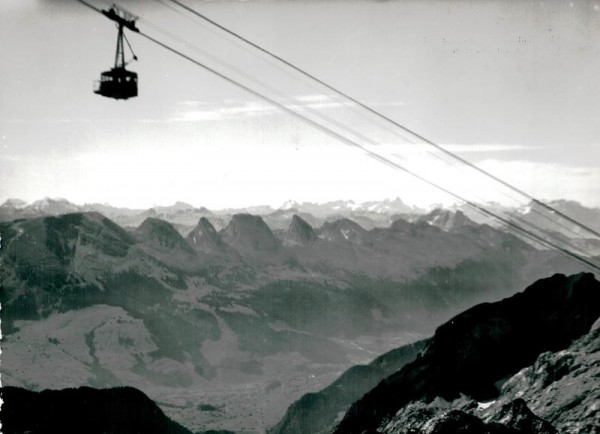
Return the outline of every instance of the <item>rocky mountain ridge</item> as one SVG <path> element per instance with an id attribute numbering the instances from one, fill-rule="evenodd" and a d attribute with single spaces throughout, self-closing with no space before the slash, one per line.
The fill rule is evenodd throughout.
<path id="1" fill-rule="evenodd" d="M 251 214 L 261 216 L 273 230 L 287 228 L 293 215 L 297 214 L 314 225 L 319 225 L 328 220 L 350 217 L 369 228 L 389 225 L 394 216 L 405 215 L 418 215 L 426 212 L 425 210 L 405 205 L 400 199 L 366 202 L 361 204 L 350 201 L 336 201 L 319 204 L 307 202 L 301 203 L 291 201 L 278 208 L 267 206 L 258 206 L 235 209 L 209 210 L 204 207 L 197 208 L 182 201 L 170 206 L 157 206 L 147 209 L 132 209 L 112 206 L 107 204 L 92 204 L 78 205 L 61 198 L 45 198 L 28 204 L 20 199 L 7 199 L 0 207 L 0 221 L 8 221 L 20 218 L 29 218 L 78 212 L 100 212 L 123 226 L 137 226 L 148 217 L 160 218 L 176 225 L 187 226 L 195 225 L 201 217 L 209 217 L 218 230 L 224 228 L 232 216 L 238 214 Z"/>
<path id="2" fill-rule="evenodd" d="M 295 214 L 314 227 L 320 227 L 325 223 L 347 218 L 368 230 L 388 227 L 399 218 L 411 221 L 422 221 L 450 232 L 452 227 L 475 222 L 509 230 L 496 219 L 464 204 L 459 204 L 445 208 L 437 207 L 429 210 L 408 206 L 399 198 L 393 200 L 371 201 L 361 203 L 340 200 L 319 204 L 314 203 L 289 201 L 279 208 L 268 206 L 258 206 L 236 209 L 210 210 L 204 207 L 197 208 L 184 202 L 177 202 L 170 206 L 157 206 L 145 210 L 114 207 L 106 204 L 94 204 L 76 205 L 64 199 L 45 198 L 29 204 L 19 199 L 7 199 L 0 207 L 0 222 L 78 212 L 99 212 L 124 227 L 137 227 L 148 217 L 169 221 L 185 238 L 201 218 L 208 218 L 215 229 L 219 231 L 225 228 L 235 214 L 250 214 L 260 216 L 273 232 L 286 231 Z M 545 207 L 534 201 L 519 207 L 508 207 L 492 203 L 483 204 L 485 208 L 495 213 L 503 219 L 528 229 L 534 229 L 538 235 L 571 250 L 583 252 L 584 256 L 600 255 L 600 241 L 593 231 L 600 233 L 600 209 L 586 207 L 574 201 L 556 200 L 546 203 L 559 213 L 551 212 Z M 587 226 L 591 231 L 584 229 L 559 214 L 567 215 Z M 529 238 L 523 236 L 523 240 L 537 247 Z"/>
<path id="3" fill-rule="evenodd" d="M 484 402 L 496 399 L 501 395 L 497 385 L 534 362 L 539 355 L 547 351 L 556 352 L 564 349 L 587 332 L 600 315 L 600 283 L 590 274 L 581 274 L 569 277 L 558 275 L 538 281 L 521 293 L 496 303 L 478 305 L 458 315 L 438 328 L 428 346 L 417 359 L 386 379 L 362 398 L 353 404 L 336 429 L 336 433 L 359 433 L 370 430 L 374 431 L 388 424 L 390 419 L 411 402 L 418 401 L 429 403 L 438 397 L 448 401 L 459 399 L 463 395 L 474 401 Z M 395 433 L 403 430 L 385 429 L 377 432 Z"/>
<path id="4" fill-rule="evenodd" d="M 596 380 L 599 374 L 600 340 L 600 328 L 596 326 L 587 334 L 577 340 L 562 351 L 541 353 L 534 363 L 518 372 L 501 385 L 498 399 L 482 403 L 465 396 L 453 401 L 445 401 L 439 397 L 428 403 L 415 401 L 400 409 L 392 419 L 379 427 L 378 431 L 384 434 L 406 434 L 415 430 L 427 433 L 435 432 L 449 415 L 459 413 L 463 416 L 468 415 L 468 421 L 463 417 L 462 428 L 470 421 L 476 420 L 480 429 L 473 432 L 495 432 L 481 429 L 484 423 L 502 423 L 523 433 L 563 433 L 568 434 L 595 433 L 600 423 L 600 415 L 596 404 L 600 398 Z"/>

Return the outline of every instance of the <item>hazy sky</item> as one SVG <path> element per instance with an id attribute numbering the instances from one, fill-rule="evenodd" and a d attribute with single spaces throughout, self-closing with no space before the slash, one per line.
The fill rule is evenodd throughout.
<path id="1" fill-rule="evenodd" d="M 388 167 L 170 53 L 135 34 L 127 34 L 140 61 L 129 66 L 140 75 L 140 97 L 120 102 L 92 94 L 92 82 L 113 64 L 116 30 L 110 21 L 73 0 L 1 0 L 0 11 L 0 202 L 12 196 L 31 201 L 45 196 L 66 198 L 77 203 L 104 202 L 133 208 L 181 201 L 213 208 L 263 204 L 279 205 L 285 201 L 367 200 L 400 197 L 413 204 L 455 201 Z M 184 1 L 191 6 L 412 129 L 543 199 L 572 198 L 591 206 L 600 206 L 600 1 L 592 1 L 322 1 Z M 356 107 L 219 32 L 166 1 L 117 1 L 139 16 L 138 28 L 299 111 L 324 121 L 326 125 L 472 199 L 508 201 L 493 185 L 475 181 L 422 148 L 410 147 L 388 127 Z M 89 1 L 104 9 L 113 2 Z"/>

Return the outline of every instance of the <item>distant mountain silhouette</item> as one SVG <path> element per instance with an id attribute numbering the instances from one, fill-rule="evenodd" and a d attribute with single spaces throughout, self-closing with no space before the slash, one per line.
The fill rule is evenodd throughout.
<path id="1" fill-rule="evenodd" d="M 31 211 L 37 211 L 44 214 L 49 215 L 57 215 L 81 211 L 78 205 L 73 204 L 65 199 L 59 198 L 51 199 L 53 198 L 45 198 L 34 202 L 26 207 Z"/>
<path id="2" fill-rule="evenodd" d="M 227 246 L 226 243 L 222 240 L 221 236 L 207 218 L 201 217 L 198 223 L 186 238 L 188 242 L 195 250 L 207 253 L 226 250 Z"/>
<path id="3" fill-rule="evenodd" d="M 48 390 L 34 392 L 15 387 L 3 387 L 0 392 L 3 402 L 0 412 L 3 434 L 37 433 L 60 434 L 102 434 L 107 433 L 138 434 L 192 434 L 189 430 L 167 418 L 159 407 L 142 392 L 131 387 L 122 387 L 110 389 L 93 389 L 85 386 L 76 389 Z"/>
<path id="4" fill-rule="evenodd" d="M 8 198 L 0 207 L 1 208 L 8 210 L 10 209 L 15 210 L 22 209 L 26 207 L 27 206 L 27 202 L 17 198 Z"/>
<path id="5" fill-rule="evenodd" d="M 286 234 L 286 240 L 288 240 L 300 244 L 308 243 L 317 239 L 317 235 L 311 225 L 299 216 L 294 214 L 291 222 Z"/>
<path id="6" fill-rule="evenodd" d="M 473 227 L 477 224 L 471 220 L 460 210 L 453 211 L 441 209 L 438 208 L 426 215 L 421 216 L 416 220 L 426 222 L 445 231 L 456 231 L 468 226 Z"/>
<path id="7" fill-rule="evenodd" d="M 329 241 L 360 241 L 363 237 L 368 232 L 357 223 L 347 218 L 343 218 L 331 222 L 327 222 L 318 230 L 318 237 Z"/>
<path id="8" fill-rule="evenodd" d="M 136 232 L 141 240 L 143 242 L 148 244 L 152 247 L 162 250 L 179 250 L 186 253 L 193 254 L 193 251 L 190 246 L 182 236 L 175 229 L 171 224 L 160 219 L 149 217 L 140 225 Z"/>
<path id="9" fill-rule="evenodd" d="M 210 217 L 213 225 L 219 230 L 226 226 L 233 214 L 253 214 L 262 216 L 272 230 L 284 230 L 289 226 L 293 213 L 298 215 L 315 227 L 320 225 L 326 220 L 334 220 L 345 217 L 353 219 L 368 229 L 389 225 L 392 215 L 410 215 L 423 214 L 425 210 L 407 206 L 398 198 L 393 200 L 373 201 L 361 203 L 340 200 L 321 204 L 308 202 L 300 203 L 290 201 L 278 209 L 267 206 L 256 206 L 234 209 L 208 210 L 204 207 L 196 208 L 186 202 L 178 202 L 169 206 L 156 206 L 146 209 L 131 209 L 96 203 L 81 205 L 74 204 L 64 199 L 52 199 L 46 198 L 29 204 L 19 199 L 12 198 L 0 205 L 0 221 L 8 221 L 20 218 L 31 218 L 52 215 L 60 215 L 68 213 L 98 211 L 122 225 L 137 227 L 146 217 L 156 217 L 178 225 L 194 226 L 200 217 Z"/>
<path id="10" fill-rule="evenodd" d="M 284 209 L 279 209 L 271 213 L 261 216 L 267 225 L 274 231 L 287 230 L 292 222 L 294 216 L 298 216 L 308 223 L 313 227 L 321 225 L 325 220 L 316 217 L 308 213 L 300 211 L 294 208 L 286 208 Z"/>
<path id="11" fill-rule="evenodd" d="M 234 248 L 243 252 L 264 251 L 273 251 L 280 247 L 280 243 L 274 235 L 270 228 L 264 222 L 261 217 L 248 214 L 236 214 L 231 219 L 227 227 L 221 231 L 220 235 L 225 242 Z"/>

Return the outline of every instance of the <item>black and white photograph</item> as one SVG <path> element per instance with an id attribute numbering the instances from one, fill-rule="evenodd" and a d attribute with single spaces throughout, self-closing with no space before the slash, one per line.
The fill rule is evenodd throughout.
<path id="1" fill-rule="evenodd" d="M 7 434 L 598 434 L 600 417 L 600 0 L 1 0 L 0 5 L 0 432 Z"/>

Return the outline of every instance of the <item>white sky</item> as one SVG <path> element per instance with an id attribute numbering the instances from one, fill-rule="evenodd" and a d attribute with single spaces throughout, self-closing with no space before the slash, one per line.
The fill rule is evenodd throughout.
<path id="1" fill-rule="evenodd" d="M 92 81 L 113 64 L 116 32 L 110 21 L 72 0 L 1 0 L 0 17 L 0 202 L 12 196 L 31 201 L 45 196 L 64 197 L 77 203 L 102 202 L 138 208 L 182 200 L 197 206 L 216 208 L 263 204 L 279 205 L 289 199 L 320 202 L 342 198 L 360 201 L 398 197 L 417 205 L 454 201 L 317 130 L 146 41 L 138 35 L 127 34 L 140 60 L 130 66 L 140 74 L 140 97 L 123 103 L 92 94 Z M 539 197 L 576 199 L 589 206 L 600 206 L 600 2 L 428 1 L 216 1 L 188 2 L 193 7 L 432 140 Z M 140 29 L 184 51 L 316 119 L 328 116 L 327 125 L 369 147 L 470 199 L 511 201 L 493 185 L 471 177 L 420 148 L 411 147 L 363 112 L 236 43 L 186 14 L 174 11 L 158 1 L 120 2 L 140 16 Z M 92 0 L 99 7 L 108 7 L 104 2 Z"/>

